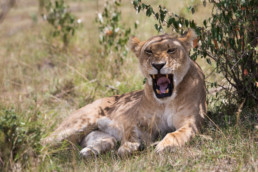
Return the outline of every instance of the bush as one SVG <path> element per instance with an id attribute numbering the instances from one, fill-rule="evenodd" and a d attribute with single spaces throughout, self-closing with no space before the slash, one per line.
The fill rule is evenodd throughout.
<path id="1" fill-rule="evenodd" d="M 96 21 L 98 23 L 99 35 L 99 42 L 102 47 L 101 52 L 103 57 L 105 57 L 112 53 L 116 56 L 115 59 L 116 64 L 117 62 L 117 67 L 122 63 L 128 52 L 127 44 L 129 39 L 132 32 L 132 29 L 129 27 L 125 27 L 121 21 L 121 12 L 120 8 L 121 4 L 121 0 L 115 0 L 112 2 L 106 1 L 103 12 L 98 14 Z M 137 23 L 135 23 L 134 27 L 137 28 Z"/>
<path id="2" fill-rule="evenodd" d="M 69 44 L 70 39 L 75 33 L 79 26 L 80 20 L 77 20 L 75 16 L 69 11 L 69 6 L 65 5 L 63 0 L 55 0 L 53 4 L 50 0 L 38 0 L 40 1 L 40 5 L 44 12 L 42 13 L 43 19 L 47 20 L 49 24 L 51 24 L 54 28 L 55 29 L 51 32 L 54 37 L 59 36 L 61 37 L 65 47 Z"/>
<path id="3" fill-rule="evenodd" d="M 159 5 L 159 11 L 155 12 L 152 6 L 144 3 L 139 0 L 134 0 L 133 3 L 134 7 L 138 12 L 145 11 L 147 16 L 154 16 L 158 22 L 155 26 L 156 30 L 160 32 L 164 26 L 173 28 L 173 30 L 183 35 L 188 27 L 194 28 L 199 36 L 195 43 L 199 42 L 198 46 L 194 49 L 194 53 L 190 56 L 194 61 L 198 55 L 206 59 L 209 64 L 215 61 L 216 67 L 216 71 L 223 74 L 223 75 L 231 87 L 225 88 L 228 96 L 227 98 L 228 102 L 239 103 L 245 101 L 245 105 L 249 105 L 252 106 L 256 104 L 258 100 L 258 91 L 257 56 L 256 52 L 257 42 L 257 17 L 258 13 L 257 8 L 258 2 L 254 0 L 230 0 L 226 1 L 210 0 L 208 1 L 213 5 L 213 9 L 209 18 L 203 21 L 203 26 L 198 26 L 194 20 L 189 20 L 174 13 L 169 12 L 166 8 Z M 194 13 L 194 7 L 190 7 L 191 11 Z M 206 0 L 203 1 L 203 6 L 206 6 Z M 211 84 L 217 86 L 216 82 Z"/>
<path id="4" fill-rule="evenodd" d="M 19 114 L 13 109 L 9 108 L 5 108 L 0 106 L 0 168 L 14 168 L 14 164 L 19 163 L 23 165 L 21 167 L 28 165 L 28 160 L 40 153 L 39 152 L 40 144 L 39 142 L 41 137 L 41 126 L 36 122 L 35 122 L 33 118 L 37 117 L 38 113 L 32 115 L 26 119 L 23 114 Z"/>

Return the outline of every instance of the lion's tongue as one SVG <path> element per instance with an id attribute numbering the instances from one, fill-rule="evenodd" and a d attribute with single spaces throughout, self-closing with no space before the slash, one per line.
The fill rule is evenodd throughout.
<path id="1" fill-rule="evenodd" d="M 157 84 L 159 87 L 160 93 L 162 94 L 166 93 L 166 89 L 168 88 L 168 84 L 170 84 L 170 80 L 168 78 L 164 77 L 160 77 L 157 82 Z"/>

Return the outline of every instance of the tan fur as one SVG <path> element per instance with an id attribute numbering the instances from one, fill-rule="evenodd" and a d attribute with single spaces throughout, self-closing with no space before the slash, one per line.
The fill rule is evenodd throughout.
<path id="1" fill-rule="evenodd" d="M 146 41 L 142 42 L 135 38 L 131 39 L 131 48 L 139 60 L 142 73 L 147 79 L 144 90 L 132 92 L 127 94 L 100 99 L 80 109 L 67 118 L 51 135 L 44 140 L 44 143 L 56 144 L 64 140 L 79 142 L 90 133 L 94 130 L 100 131 L 106 133 L 105 138 L 108 137 L 110 148 L 115 146 L 109 142 L 112 140 L 121 141 L 121 145 L 118 151 L 120 155 L 128 155 L 139 149 L 140 143 L 148 145 L 154 142 L 158 137 L 165 136 L 156 146 L 156 151 L 161 152 L 166 149 L 175 146 L 181 146 L 197 133 L 206 112 L 206 92 L 203 73 L 197 64 L 190 59 L 188 54 L 191 48 L 192 42 L 196 36 L 194 31 L 190 30 L 184 37 L 177 38 L 166 35 L 162 35 L 153 37 Z M 166 74 L 173 73 L 173 79 L 174 87 L 172 96 L 160 99 L 155 96 L 152 86 L 152 80 L 150 75 L 157 74 L 157 70 L 151 65 L 154 63 L 166 63 L 159 73 Z M 170 47 L 177 49 L 173 54 L 168 54 L 167 51 Z M 90 141 L 101 140 L 101 136 L 95 135 Z M 145 49 L 152 49 L 152 54 L 146 54 Z"/>

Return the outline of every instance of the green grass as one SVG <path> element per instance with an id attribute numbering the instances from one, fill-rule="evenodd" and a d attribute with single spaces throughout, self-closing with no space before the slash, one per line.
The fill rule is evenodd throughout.
<path id="1" fill-rule="evenodd" d="M 138 67 L 138 61 L 131 52 L 126 59 L 124 64 L 119 70 L 115 68 L 113 56 L 101 58 L 99 50 L 97 26 L 94 20 L 97 8 L 101 11 L 103 7 L 103 2 L 90 0 L 86 1 L 68 1 L 74 14 L 83 20 L 84 24 L 78 31 L 66 51 L 62 50 L 60 41 L 50 36 L 51 27 L 37 15 L 38 7 L 36 1 L 29 0 L 25 3 L 19 2 L 10 12 L 4 22 L 0 24 L 0 127 L 0 171 L 18 170 L 27 171 L 257 171 L 258 162 L 257 157 L 257 109 L 243 109 L 239 123 L 236 122 L 236 107 L 223 106 L 221 101 L 209 95 L 209 119 L 207 118 L 203 128 L 202 134 L 196 137 L 184 147 L 174 149 L 169 153 L 162 155 L 156 155 L 151 147 L 128 158 L 121 159 L 113 152 L 85 161 L 79 158 L 77 145 L 68 149 L 65 145 L 59 148 L 40 147 L 39 139 L 49 133 L 67 116 L 73 111 L 99 98 L 124 93 L 143 88 L 143 78 Z M 154 28 L 154 19 L 148 18 L 144 15 L 137 15 L 128 1 L 122 6 L 124 22 L 131 26 L 136 19 L 141 23 L 135 33 L 140 39 L 146 39 L 157 33 Z M 181 1 L 152 1 L 156 5 L 160 3 L 167 6 L 169 10 L 179 12 L 184 5 Z M 198 10 L 194 17 L 198 21 L 207 16 L 210 8 Z M 197 59 L 207 76 L 212 69 L 203 59 Z M 218 75 L 212 75 L 208 81 L 220 81 Z M 7 118 L 14 115 L 15 120 Z M 6 136 L 13 137 L 9 141 Z M 169 28 L 166 32 L 170 32 Z"/>

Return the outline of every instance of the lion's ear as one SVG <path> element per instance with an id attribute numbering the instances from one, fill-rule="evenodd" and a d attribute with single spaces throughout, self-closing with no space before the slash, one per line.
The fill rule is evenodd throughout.
<path id="1" fill-rule="evenodd" d="M 134 37 L 133 36 L 130 40 L 130 47 L 133 52 L 134 52 L 137 57 L 139 57 L 141 49 L 144 43 L 145 42 L 141 42 L 138 38 Z"/>
<path id="2" fill-rule="evenodd" d="M 197 37 L 197 35 L 194 30 L 190 29 L 189 29 L 187 33 L 188 34 L 184 34 L 186 35 L 177 39 L 181 42 L 182 42 L 187 51 L 189 52 L 193 46 L 193 42 Z"/>

